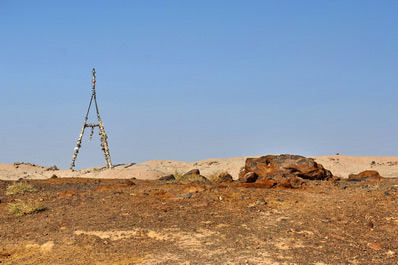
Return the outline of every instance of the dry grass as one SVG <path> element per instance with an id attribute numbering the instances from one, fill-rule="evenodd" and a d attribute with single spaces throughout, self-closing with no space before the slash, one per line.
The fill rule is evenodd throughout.
<path id="1" fill-rule="evenodd" d="M 173 175 L 174 175 L 175 180 L 177 181 L 181 179 L 183 175 L 183 174 L 179 172 L 176 170 Z"/>
<path id="2" fill-rule="evenodd" d="M 7 187 L 6 194 L 7 195 L 23 194 L 29 192 L 37 192 L 37 190 L 31 185 L 27 183 L 23 182 L 18 182 L 14 184 Z"/>
<path id="3" fill-rule="evenodd" d="M 23 215 L 36 213 L 44 210 L 39 201 L 35 200 L 30 200 L 26 202 L 25 202 L 21 200 L 18 200 L 14 203 L 8 203 L 8 207 L 9 213 L 14 214 L 18 216 L 23 216 Z"/>

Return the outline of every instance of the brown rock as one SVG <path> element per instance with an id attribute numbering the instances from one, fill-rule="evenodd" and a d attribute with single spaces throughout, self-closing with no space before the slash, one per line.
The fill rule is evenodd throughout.
<path id="1" fill-rule="evenodd" d="M 127 186 L 131 186 L 136 185 L 132 180 L 128 179 L 124 180 L 124 182 Z"/>
<path id="2" fill-rule="evenodd" d="M 348 180 L 355 181 L 369 181 L 371 182 L 376 181 L 380 181 L 385 178 L 381 177 L 383 176 L 380 176 L 379 172 L 375 170 L 366 170 L 362 172 L 361 172 L 358 174 L 350 174 L 348 178 Z"/>
<path id="3" fill-rule="evenodd" d="M 314 159 L 296 155 L 269 155 L 258 158 L 248 158 L 246 161 L 244 170 L 239 175 L 239 179 L 244 181 L 246 179 L 245 175 L 248 173 L 253 172 L 258 176 L 257 181 L 263 179 L 274 179 L 279 182 L 286 178 L 297 177 L 304 179 L 317 180 L 324 180 L 329 179 L 333 176 L 330 171 L 325 169 L 322 165 L 315 162 Z"/>
<path id="4" fill-rule="evenodd" d="M 373 228 L 374 226 L 374 224 L 370 221 L 369 220 L 366 224 L 367 227 L 369 228 Z"/>
<path id="5" fill-rule="evenodd" d="M 287 178 L 283 178 L 279 183 L 278 185 L 281 187 L 288 188 L 300 188 L 304 182 L 303 179 L 295 176 L 294 176 Z"/>
<path id="6" fill-rule="evenodd" d="M 205 177 L 201 175 L 200 176 L 200 172 L 198 169 L 194 169 L 184 174 L 178 179 L 176 179 L 180 182 L 187 182 L 185 183 L 192 182 L 209 182 L 209 180 Z"/>
<path id="7" fill-rule="evenodd" d="M 158 180 L 165 181 L 170 181 L 175 180 L 175 178 L 173 174 L 168 174 L 170 175 L 164 175 L 159 177 Z"/>
<path id="8" fill-rule="evenodd" d="M 244 173 L 240 173 L 239 177 L 239 181 L 243 183 L 251 183 L 256 182 L 257 178 L 258 180 L 258 175 L 256 173 L 252 172 L 248 172 Z"/>
<path id="9" fill-rule="evenodd" d="M 290 179 L 285 178 L 287 179 L 282 179 L 278 184 L 279 187 L 288 188 L 293 188 L 289 180 Z"/>
<path id="10" fill-rule="evenodd" d="M 211 179 L 212 181 L 217 182 L 232 182 L 233 180 L 232 176 L 227 172 L 223 172 L 219 174 L 218 174 L 216 178 Z"/>

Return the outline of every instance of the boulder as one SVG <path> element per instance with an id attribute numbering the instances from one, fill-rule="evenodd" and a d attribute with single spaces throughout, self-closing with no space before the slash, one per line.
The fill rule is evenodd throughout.
<path id="1" fill-rule="evenodd" d="M 269 155 L 256 158 L 247 158 L 244 169 L 239 173 L 239 181 L 245 183 L 267 181 L 272 180 L 284 187 L 298 187 L 302 185 L 303 179 L 316 180 L 326 180 L 331 179 L 333 175 L 330 171 L 325 169 L 322 165 L 315 162 L 314 159 L 296 155 L 283 154 L 285 155 Z"/>
<path id="2" fill-rule="evenodd" d="M 258 177 L 258 175 L 256 173 L 252 172 L 248 172 L 244 174 L 242 172 L 239 176 L 239 181 L 245 183 L 251 183 L 256 182 L 256 181 Z"/>
<path id="3" fill-rule="evenodd" d="M 227 172 L 223 172 L 218 174 L 213 178 L 209 178 L 212 180 L 210 181 L 217 182 L 232 182 L 233 180 L 232 176 Z"/>
<path id="4" fill-rule="evenodd" d="M 379 172 L 375 170 L 367 170 L 363 171 L 358 174 L 350 174 L 348 178 L 348 180 L 353 181 L 379 181 L 385 178 L 381 177 L 383 176 L 380 176 Z"/>

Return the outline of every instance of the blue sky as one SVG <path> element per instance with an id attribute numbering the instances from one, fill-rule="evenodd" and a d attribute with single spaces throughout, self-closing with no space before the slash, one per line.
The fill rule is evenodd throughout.
<path id="1" fill-rule="evenodd" d="M 91 69 L 95 66 L 97 73 L 97 97 L 100 111 L 109 139 L 110 152 L 114 164 L 160 159 L 192 161 L 201 159 L 283 153 L 310 155 L 344 154 L 349 155 L 398 155 L 397 89 L 398 81 L 398 1 L 139 1 L 40 1 L 0 1 L 0 121 L 0 163 L 29 162 L 47 166 L 54 165 L 68 169 L 91 95 Z M 76 164 L 78 168 L 105 165 L 97 135 L 89 143 L 87 130 Z M 93 114 L 89 121 L 96 121 Z"/>

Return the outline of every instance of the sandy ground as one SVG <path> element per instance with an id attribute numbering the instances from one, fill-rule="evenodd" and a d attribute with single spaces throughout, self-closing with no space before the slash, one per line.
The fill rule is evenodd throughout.
<path id="1" fill-rule="evenodd" d="M 247 157 L 234 157 L 236 158 L 209 159 L 193 162 L 189 162 L 165 160 L 153 160 L 135 164 L 133 163 L 118 165 L 112 170 L 107 170 L 103 167 L 91 168 L 73 171 L 69 170 L 52 170 L 48 168 L 36 165 L 28 164 L 13 165 L 7 164 L 0 164 L 0 180 L 34 179 L 45 179 L 49 178 L 55 174 L 58 177 L 73 177 L 96 178 L 128 179 L 132 178 L 153 180 L 163 175 L 177 172 L 184 173 L 192 169 L 199 169 L 202 175 L 207 176 L 215 173 L 224 172 L 230 173 L 234 179 L 237 179 L 240 168 L 244 166 Z M 324 156 L 312 157 L 318 162 L 331 171 L 335 175 L 343 178 L 347 178 L 349 174 L 356 173 L 366 170 L 376 170 L 384 177 L 398 177 L 398 157 L 356 156 L 332 155 L 328 156 Z"/>

